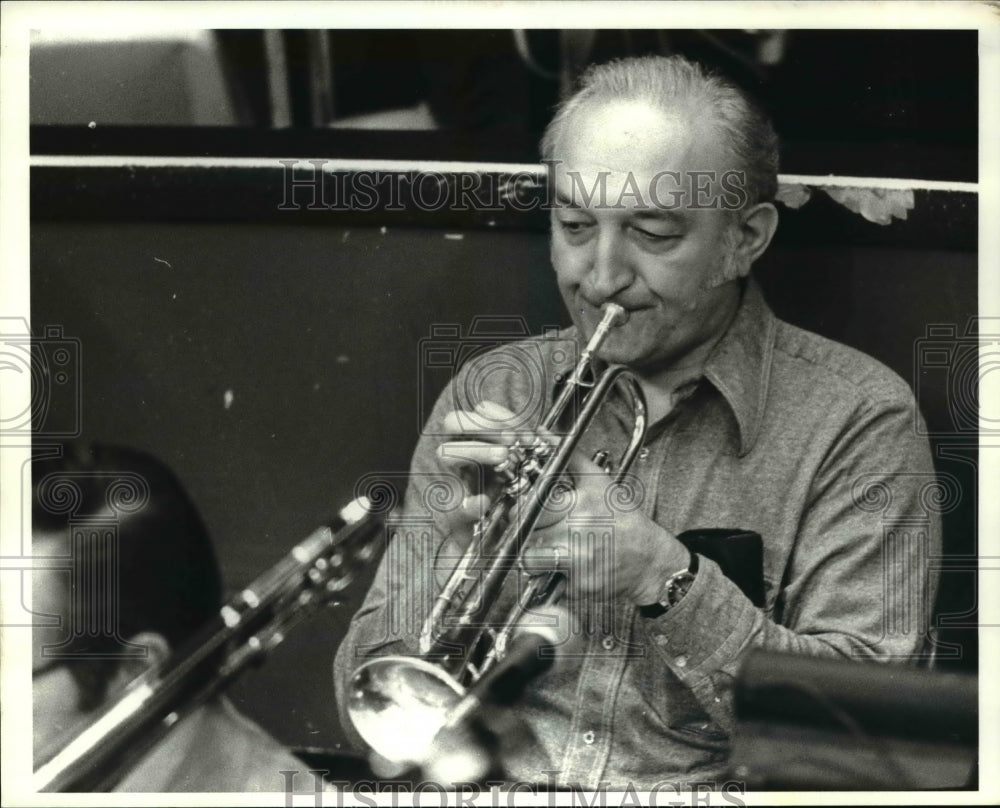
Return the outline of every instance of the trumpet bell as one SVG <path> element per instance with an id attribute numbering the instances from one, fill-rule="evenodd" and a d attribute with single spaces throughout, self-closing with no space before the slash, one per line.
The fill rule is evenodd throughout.
<path id="1" fill-rule="evenodd" d="M 393 762 L 403 764 L 422 764 L 427 761 L 434 740 L 446 722 L 451 708 L 464 696 L 465 690 L 448 672 L 424 659 L 400 656 L 390 656 L 368 660 L 353 673 L 348 694 L 348 712 L 355 727 L 364 740 L 376 753 Z"/>

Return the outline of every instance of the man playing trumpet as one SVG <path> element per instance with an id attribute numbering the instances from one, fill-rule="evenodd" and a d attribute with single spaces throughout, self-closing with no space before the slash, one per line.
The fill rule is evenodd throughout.
<path id="1" fill-rule="evenodd" d="M 553 188 L 551 256 L 560 290 L 574 325 L 561 335 L 584 345 L 611 303 L 625 310 L 598 349 L 593 366 L 625 365 L 647 401 L 649 427 L 631 472 L 632 499 L 610 496 L 607 471 L 589 459 L 605 449 L 613 456 L 628 443 L 634 417 L 616 388 L 569 461 L 573 508 L 544 513 L 524 550 L 515 578 L 558 567 L 583 651 L 531 685 L 513 711 L 537 741 L 530 752 L 507 762 L 508 775 L 526 781 L 648 789 L 665 782 L 719 781 L 725 769 L 733 716 L 732 685 L 745 652 L 756 647 L 821 656 L 885 660 L 917 655 L 936 590 L 925 560 L 939 551 L 940 529 L 933 513 L 921 541 L 887 547 L 886 518 L 926 517 L 918 499 L 933 471 L 927 441 L 915 433 L 914 397 L 906 384 L 883 365 L 856 351 L 777 320 L 749 272 L 776 232 L 777 140 L 769 122 L 736 87 L 680 58 L 644 57 L 592 67 L 548 127 L 541 145 Z M 431 535 L 398 537 L 337 655 L 338 702 L 347 705 L 350 675 L 365 656 L 420 653 L 413 623 L 389 617 L 405 612 L 421 622 L 499 486 L 493 469 L 508 457 L 510 442 L 534 440 L 541 413 L 575 364 L 559 340 L 537 339 L 538 374 L 518 373 L 502 360 L 518 347 L 504 347 L 463 367 L 439 401 L 416 448 L 401 523 L 420 512 L 431 485 L 464 481 L 452 508 L 434 511 Z M 678 535 L 703 528 L 743 529 L 763 537 L 762 603 L 758 605 L 717 562 L 689 549 Z M 887 630 L 888 612 L 907 609 L 915 616 L 910 632 Z M 892 507 L 884 513 L 865 506 L 861 493 L 888 490 Z"/>

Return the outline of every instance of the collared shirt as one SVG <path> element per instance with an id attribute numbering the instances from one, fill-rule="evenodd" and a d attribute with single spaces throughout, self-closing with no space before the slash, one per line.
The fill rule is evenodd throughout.
<path id="1" fill-rule="evenodd" d="M 614 530 L 614 507 L 638 507 L 674 535 L 693 528 L 741 528 L 763 536 L 765 604 L 758 609 L 711 559 L 701 558 L 694 584 L 678 604 L 659 617 L 645 618 L 630 603 L 589 604 L 579 633 L 584 650 L 535 682 L 516 709 L 537 739 L 537 747 L 510 762 L 510 774 L 522 780 L 567 785 L 651 789 L 660 784 L 722 781 L 734 722 L 732 691 L 742 658 L 750 648 L 875 660 L 912 659 L 923 646 L 937 583 L 927 564 L 940 550 L 940 523 L 932 503 L 936 482 L 912 392 L 901 378 L 865 354 L 777 320 L 751 279 L 732 324 L 707 359 L 700 379 L 680 389 L 672 411 L 651 427 L 632 471 L 637 497 L 633 503 L 610 502 L 607 515 L 565 516 L 566 527 L 582 536 Z M 548 406 L 553 385 L 570 371 L 579 344 L 574 329 L 503 348 L 467 364 L 439 399 L 415 451 L 404 507 L 393 524 L 396 536 L 337 656 L 338 698 L 343 710 L 349 674 L 363 655 L 416 652 L 415 634 L 440 584 L 432 570 L 455 562 L 433 512 L 453 506 L 461 490 L 437 462 L 435 448 L 447 438 L 441 426 L 445 413 L 490 399 L 536 425 Z M 614 456 L 627 442 L 633 421 L 623 396 L 613 396 L 580 442 L 586 455 L 605 448 Z"/>

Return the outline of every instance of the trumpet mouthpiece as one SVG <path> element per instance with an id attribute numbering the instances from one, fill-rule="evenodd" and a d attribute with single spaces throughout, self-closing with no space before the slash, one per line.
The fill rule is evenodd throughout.
<path id="1" fill-rule="evenodd" d="M 619 327 L 625 324 L 629 318 L 629 314 L 627 310 L 619 304 L 612 302 L 608 302 L 603 306 L 604 320 L 607 321 L 609 326 L 614 327 Z"/>
<path id="2" fill-rule="evenodd" d="M 596 353 L 612 328 L 622 325 L 628 320 L 628 313 L 620 304 L 609 302 L 602 306 L 603 315 L 581 356 L 581 360 L 578 366 L 578 370 L 588 365 L 592 355 Z"/>

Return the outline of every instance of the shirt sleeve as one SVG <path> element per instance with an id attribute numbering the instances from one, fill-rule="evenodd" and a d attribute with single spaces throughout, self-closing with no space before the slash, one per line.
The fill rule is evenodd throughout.
<path id="1" fill-rule="evenodd" d="M 925 646 L 938 577 L 930 562 L 941 550 L 940 516 L 933 504 L 939 494 L 926 438 L 914 432 L 913 401 L 905 402 L 864 402 L 841 433 L 814 476 L 810 501 L 803 515 L 773 614 L 769 615 L 755 607 L 715 563 L 702 557 L 694 584 L 682 600 L 662 616 L 641 622 L 647 641 L 670 670 L 689 687 L 707 713 L 728 734 L 733 728 L 732 688 L 745 651 L 755 647 L 781 652 L 882 661 L 918 659 Z"/>

